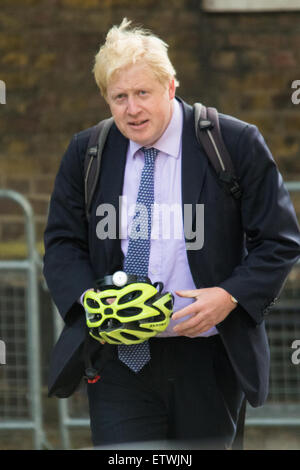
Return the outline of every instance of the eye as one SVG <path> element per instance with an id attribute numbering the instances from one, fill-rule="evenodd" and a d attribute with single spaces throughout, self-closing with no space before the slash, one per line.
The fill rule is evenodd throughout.
<path id="1" fill-rule="evenodd" d="M 120 101 L 124 99 L 125 98 L 125 94 L 118 94 L 115 98 L 116 101 Z"/>

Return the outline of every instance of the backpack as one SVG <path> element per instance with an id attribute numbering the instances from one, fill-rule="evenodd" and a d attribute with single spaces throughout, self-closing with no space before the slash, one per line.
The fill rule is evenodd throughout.
<path id="1" fill-rule="evenodd" d="M 220 182 L 227 194 L 229 194 L 236 200 L 240 199 L 242 192 L 238 182 L 230 155 L 224 143 L 220 129 L 218 111 L 214 108 L 205 106 L 199 103 L 195 103 L 193 107 L 194 109 L 195 130 L 198 142 L 202 145 L 210 162 L 212 165 Z M 106 139 L 110 129 L 114 121 L 112 117 L 101 121 L 93 127 L 89 140 L 85 156 L 84 167 L 85 205 L 87 221 L 89 220 L 90 208 L 100 172 L 101 158 Z"/>

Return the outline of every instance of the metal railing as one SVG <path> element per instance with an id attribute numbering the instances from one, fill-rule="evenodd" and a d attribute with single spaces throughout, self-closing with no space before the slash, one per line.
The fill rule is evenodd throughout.
<path id="1" fill-rule="evenodd" d="M 37 260 L 34 216 L 32 208 L 28 201 L 20 194 L 11 190 L 0 190 L 0 198 L 7 198 L 13 201 L 21 207 L 25 218 L 25 228 L 27 252 L 27 258 L 19 260 L 0 260 L 0 272 L 3 278 L 1 285 L 2 291 L 0 309 L 0 336 L 6 345 L 6 364 L 0 366 L 0 430 L 32 430 L 35 449 L 41 449 L 45 441 L 42 422 L 42 417 L 40 367 L 40 350 L 38 278 L 38 264 Z M 14 309 L 18 314 L 18 318 L 14 318 Z M 17 277 L 20 285 L 15 286 Z M 11 302 L 15 302 L 13 309 Z M 12 281 L 8 282 L 10 276 Z M 9 297 L 9 302 L 5 297 Z M 22 344 L 18 346 L 21 340 Z"/>
<path id="2" fill-rule="evenodd" d="M 291 358 L 292 352 L 291 345 L 294 339 L 300 339 L 300 260 L 294 268 L 286 284 L 281 296 L 281 299 L 272 310 L 270 314 L 266 319 L 266 327 L 270 344 L 271 356 L 270 388 L 269 397 L 266 403 L 263 407 L 254 409 L 248 406 L 245 425 L 251 427 L 259 426 L 272 427 L 278 426 L 291 427 L 300 427 L 300 365 L 296 365 L 292 363 Z M 292 193 L 300 193 L 300 181 L 286 183 L 287 189 Z M 293 274 L 295 279 L 292 278 Z"/>
<path id="3" fill-rule="evenodd" d="M 34 216 L 30 203 L 16 191 L 0 190 L 0 198 L 8 198 L 20 206 L 24 214 L 27 252 L 27 258 L 19 260 L 0 260 L 0 339 L 5 342 L 7 359 L 7 363 L 0 366 L 0 430 L 10 431 L 17 430 L 28 430 L 33 432 L 35 450 L 49 445 L 45 438 L 42 421 L 40 345 L 39 304 L 38 285 L 42 262 L 36 250 Z M 262 408 L 256 409 L 247 408 L 246 426 L 300 426 L 300 399 L 297 394 L 300 381 L 300 365 L 282 367 L 281 351 L 295 339 L 300 339 L 300 327 L 298 318 L 300 307 L 300 285 L 297 286 L 299 296 L 295 295 L 292 305 L 284 303 L 279 304 L 266 321 L 272 354 L 271 369 L 270 398 Z M 71 449 L 70 429 L 89 427 L 87 396 L 83 384 L 69 399 L 58 400 L 59 425 L 62 445 L 64 449 Z M 53 303 L 53 318 L 55 339 L 58 339 L 63 323 Z M 300 182 L 287 183 L 288 189 L 293 192 L 300 192 Z M 300 270 L 300 264 L 295 268 Z M 288 359 L 284 359 L 286 365 Z"/>
<path id="4" fill-rule="evenodd" d="M 245 425 L 249 427 L 260 426 L 300 426 L 300 400 L 295 403 L 286 403 L 276 402 L 276 398 L 270 402 L 268 401 L 262 408 L 255 408 L 247 407 L 246 420 Z M 59 417 L 61 438 L 63 448 L 70 449 L 71 445 L 70 430 L 73 428 L 88 427 L 90 423 L 87 413 L 87 399 L 84 392 L 84 383 L 71 397 L 63 400 L 59 400 Z M 62 324 L 59 318 L 59 315 L 54 305 L 53 310 L 56 337 L 58 337 L 61 330 Z M 286 183 L 287 189 L 291 192 L 300 192 L 300 181 Z M 270 340 L 271 351 L 273 349 L 272 338 L 275 334 L 275 329 L 276 319 L 274 324 L 267 325 L 267 328 Z M 299 297 L 298 310 L 300 314 L 300 299 Z M 299 287 L 299 295 L 300 293 L 300 285 Z M 274 370 L 270 372 L 274 374 Z M 73 405 L 77 402 L 77 406 Z M 300 364 L 299 367 L 299 374 L 300 372 Z"/>
<path id="5" fill-rule="evenodd" d="M 86 428 L 90 426 L 90 421 L 87 415 L 88 404 L 87 401 L 87 396 L 85 392 L 85 384 L 82 380 L 82 383 L 78 390 L 74 392 L 73 396 L 67 399 L 58 399 L 58 412 L 60 436 L 63 449 L 71 449 L 72 447 L 70 433 L 70 429 L 79 428 Z M 53 302 L 53 313 L 55 337 L 57 340 L 63 327 L 63 322 L 56 307 Z"/>

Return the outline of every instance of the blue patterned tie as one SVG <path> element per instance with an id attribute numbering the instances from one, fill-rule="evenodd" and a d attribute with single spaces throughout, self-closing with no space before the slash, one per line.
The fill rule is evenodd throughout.
<path id="1" fill-rule="evenodd" d="M 154 172 L 155 158 L 158 154 L 158 150 L 154 148 L 144 148 L 143 146 L 142 151 L 144 152 L 145 162 L 142 173 L 136 204 L 136 209 L 130 236 L 127 255 L 124 264 L 124 271 L 130 274 L 136 274 L 140 280 L 148 276 L 148 271 L 150 251 L 151 225 L 151 207 L 154 202 Z M 142 343 L 131 345 L 118 345 L 118 352 L 119 359 L 135 372 L 138 372 L 150 359 L 150 354 L 149 343 L 146 341 Z M 138 223 L 135 223 L 138 216 Z M 134 227 L 135 233 L 132 232 Z"/>

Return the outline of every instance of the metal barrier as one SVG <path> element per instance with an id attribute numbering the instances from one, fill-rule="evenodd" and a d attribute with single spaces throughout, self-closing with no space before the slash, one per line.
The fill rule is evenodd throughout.
<path id="1" fill-rule="evenodd" d="M 279 302 L 273 308 L 266 320 L 266 325 L 271 353 L 270 387 L 268 400 L 263 407 L 254 409 L 249 406 L 247 407 L 246 422 L 246 426 L 264 426 L 268 427 L 281 426 L 289 427 L 300 426 L 300 365 L 293 364 L 291 357 L 293 352 L 292 345 L 293 341 L 300 338 L 300 260 L 293 269 L 286 283 Z M 286 186 L 290 192 L 300 193 L 300 181 L 286 183 Z"/>
<path id="2" fill-rule="evenodd" d="M 83 381 L 80 387 L 75 391 L 73 396 L 67 399 L 58 399 L 58 411 L 60 435 L 63 449 L 71 449 L 70 428 L 88 428 L 90 424 L 87 411 L 88 408 L 87 397 L 85 390 L 85 384 Z M 57 340 L 63 327 L 63 322 L 55 305 L 53 304 L 54 332 Z"/>
<path id="3" fill-rule="evenodd" d="M 287 427 L 300 426 L 300 365 L 293 363 L 292 358 L 293 352 L 292 345 L 295 340 L 300 338 L 300 290 L 298 287 L 298 292 L 299 296 L 297 301 L 283 300 L 273 310 L 266 323 L 271 353 L 271 363 L 269 396 L 267 402 L 263 407 L 254 409 L 250 407 L 247 408 L 247 413 L 246 426 L 285 426 Z"/>
<path id="4" fill-rule="evenodd" d="M 271 354 L 270 395 L 265 405 L 260 408 L 247 407 L 245 426 L 251 427 L 260 426 L 300 426 L 300 396 L 299 392 L 300 378 L 300 363 L 298 366 L 291 363 L 290 357 L 291 351 L 291 344 L 294 339 L 300 339 L 300 280 L 300 261 L 293 270 L 299 270 L 299 279 L 296 275 L 298 285 L 294 291 L 294 301 L 289 303 L 285 300 L 277 305 L 271 312 L 266 321 L 266 326 L 270 344 Z M 58 401 L 61 439 L 63 448 L 71 449 L 70 429 L 78 427 L 88 427 L 90 422 L 87 413 L 88 406 L 83 383 L 71 398 Z M 58 339 L 63 324 L 54 305 L 53 311 L 56 336 Z M 300 182 L 290 182 L 285 184 L 290 192 L 300 192 Z"/>
<path id="5" fill-rule="evenodd" d="M 22 208 L 25 218 L 25 229 L 27 245 L 27 258 L 20 260 L 0 260 L 1 288 L 0 338 L 5 342 L 7 360 L 5 365 L 0 366 L 0 430 L 30 430 L 34 433 L 34 449 L 41 449 L 45 441 L 42 423 L 41 391 L 40 374 L 39 313 L 38 290 L 38 268 L 36 248 L 34 217 L 31 205 L 21 194 L 10 190 L 0 190 L 0 198 L 7 198 L 13 200 Z"/>

